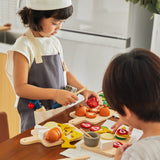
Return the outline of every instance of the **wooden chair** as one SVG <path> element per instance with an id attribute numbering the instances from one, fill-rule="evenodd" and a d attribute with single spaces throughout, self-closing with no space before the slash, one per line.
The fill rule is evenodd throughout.
<path id="1" fill-rule="evenodd" d="M 0 142 L 2 142 L 8 139 L 9 139 L 9 132 L 8 123 L 7 114 L 4 112 L 0 112 Z"/>

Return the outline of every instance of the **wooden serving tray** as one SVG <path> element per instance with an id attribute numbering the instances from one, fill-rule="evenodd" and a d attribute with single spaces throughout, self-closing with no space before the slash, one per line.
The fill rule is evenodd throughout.
<path id="1" fill-rule="evenodd" d="M 44 139 L 40 139 L 37 133 L 37 130 L 36 132 L 34 128 L 32 131 L 31 129 L 31 132 L 33 135 L 29 137 L 27 137 L 20 139 L 20 144 L 25 145 L 33 144 L 36 143 L 40 143 L 46 147 L 50 147 L 62 144 L 64 141 L 61 139 L 58 140 L 58 141 L 51 143 L 47 141 Z M 81 131 L 76 127 L 70 124 L 69 124 L 71 127 L 75 127 L 75 131 L 77 131 L 81 133 L 83 132 Z M 67 136 L 70 140 L 71 136 L 71 134 L 67 135 Z M 83 136 L 79 138 L 75 140 L 75 141 L 79 140 L 83 138 Z M 67 124 L 69 123 L 65 123 Z"/>
<path id="2" fill-rule="evenodd" d="M 111 147 L 113 148 L 107 148 L 109 149 L 106 148 L 105 150 L 101 150 L 100 147 L 100 142 L 98 146 L 94 147 L 90 147 L 86 146 L 83 142 L 81 145 L 81 148 L 91 151 L 101 154 L 106 156 L 113 157 L 114 157 L 116 152 L 117 148 Z M 124 140 L 119 140 L 115 138 L 112 140 L 110 141 L 118 141 L 123 143 L 124 144 L 128 143 L 130 140 L 130 138 L 128 138 Z M 109 141 L 108 139 L 107 141 Z"/>
<path id="3" fill-rule="evenodd" d="M 87 122 L 93 124 L 94 125 L 99 123 L 110 118 L 111 117 L 118 112 L 115 111 L 110 109 L 110 115 L 106 117 L 102 116 L 100 116 L 97 112 L 97 114 L 96 118 L 88 118 L 85 116 L 81 116 L 81 117 L 76 115 L 75 112 L 76 111 L 74 111 L 69 114 L 73 119 L 68 122 L 69 123 L 75 125 L 77 125 L 83 122 Z"/>

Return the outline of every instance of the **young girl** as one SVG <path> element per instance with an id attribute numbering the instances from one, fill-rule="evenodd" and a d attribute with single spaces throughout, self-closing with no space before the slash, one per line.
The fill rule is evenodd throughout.
<path id="1" fill-rule="evenodd" d="M 24 25 L 29 27 L 23 35 L 17 39 L 11 50 L 8 53 L 8 58 L 6 67 L 8 75 L 11 81 L 13 81 L 16 94 L 20 97 L 18 101 L 18 106 L 17 106 L 21 119 L 21 130 L 22 132 L 34 126 L 35 124 L 34 114 L 34 110 L 28 108 L 29 100 L 40 100 L 41 103 L 47 110 L 52 109 L 52 105 L 56 102 L 62 105 L 68 105 L 76 102 L 78 99 L 77 95 L 71 92 L 64 90 L 65 85 L 68 84 L 80 90 L 84 87 L 72 74 L 67 68 L 64 62 L 63 58 L 63 54 L 61 45 L 57 38 L 54 36 L 58 31 L 67 18 L 71 16 L 73 11 L 71 0 L 27 0 L 27 7 L 24 7 L 19 13 L 24 24 Z M 98 97 L 96 93 L 92 91 L 86 90 L 81 93 L 84 95 L 86 102 L 89 97 L 94 96 Z"/>
<path id="2" fill-rule="evenodd" d="M 120 117 L 123 122 L 135 128 L 143 130 L 143 134 L 139 141 L 133 144 L 128 144 L 124 145 L 118 149 L 116 153 L 115 160 L 159 160 L 160 154 L 160 58 L 151 52 L 147 50 L 141 49 L 135 49 L 130 52 L 120 55 L 111 61 L 105 73 L 103 81 L 103 90 L 105 98 L 112 108 L 118 112 Z"/>

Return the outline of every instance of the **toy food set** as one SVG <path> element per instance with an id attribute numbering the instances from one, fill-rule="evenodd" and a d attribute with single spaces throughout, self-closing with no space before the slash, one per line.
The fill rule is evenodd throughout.
<path id="1" fill-rule="evenodd" d="M 83 138 L 83 134 L 79 129 L 72 125 L 67 123 L 63 124 L 54 122 L 50 121 L 52 122 L 47 122 L 44 126 L 38 125 L 37 124 L 31 132 L 32 136 L 20 139 L 20 144 L 25 145 L 27 145 L 35 143 L 40 143 L 44 145 L 45 147 L 49 147 L 59 145 L 61 145 L 61 148 L 76 148 L 76 146 L 71 144 L 72 141 L 76 141 L 81 139 Z"/>
<path id="2" fill-rule="evenodd" d="M 81 147 L 87 150 L 91 151 L 108 156 L 112 157 L 114 156 L 116 151 L 118 147 L 122 146 L 124 144 L 128 143 L 130 139 L 130 137 L 128 133 L 128 132 L 125 127 L 121 128 L 120 128 L 115 132 L 117 133 L 113 133 L 112 130 L 108 129 L 106 126 L 102 126 L 101 129 L 94 131 L 99 134 L 100 134 L 100 143 L 95 147 L 91 147 L 87 145 L 84 143 L 81 144 Z"/>
<path id="3" fill-rule="evenodd" d="M 87 106 L 80 104 L 76 109 L 76 110 L 70 113 L 70 117 L 74 118 L 68 122 L 74 125 L 77 125 L 83 122 L 87 122 L 92 124 L 96 124 L 101 122 L 111 117 L 115 114 L 116 114 L 116 111 L 114 111 L 108 108 L 106 104 L 104 105 L 97 105 L 98 102 L 97 101 L 94 96 L 93 98 L 92 96 L 92 100 L 87 103 L 88 104 L 91 106 Z"/>

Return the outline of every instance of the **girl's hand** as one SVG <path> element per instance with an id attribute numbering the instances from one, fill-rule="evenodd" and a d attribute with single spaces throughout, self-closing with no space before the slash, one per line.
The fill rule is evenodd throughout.
<path id="1" fill-rule="evenodd" d="M 67 106 L 65 105 L 69 105 L 76 102 L 78 99 L 77 95 L 75 93 L 64 90 L 58 89 L 57 88 L 56 93 L 54 97 L 54 100 L 60 104 L 63 105 Z"/>
<path id="2" fill-rule="evenodd" d="M 123 145 L 117 149 L 114 160 L 121 160 L 123 154 L 126 149 L 132 145 L 133 144 L 125 144 Z"/>
<path id="3" fill-rule="evenodd" d="M 110 128 L 113 129 L 113 133 L 115 133 L 118 128 L 124 124 L 124 122 L 120 119 Z M 132 125 L 131 127 L 130 125 L 129 128 L 128 133 L 131 134 L 133 129 Z"/>
<path id="4" fill-rule="evenodd" d="M 91 97 L 96 97 L 98 102 L 100 101 L 98 94 L 93 91 L 87 90 L 86 90 L 82 92 L 83 97 L 84 95 L 85 100 L 83 101 L 87 102 L 87 100 Z"/>

